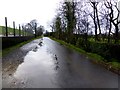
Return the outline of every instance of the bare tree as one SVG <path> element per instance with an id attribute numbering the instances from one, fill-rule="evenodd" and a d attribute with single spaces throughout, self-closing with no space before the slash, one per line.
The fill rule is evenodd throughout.
<path id="1" fill-rule="evenodd" d="M 99 15 L 98 4 L 101 3 L 96 0 L 89 0 L 90 2 L 91 7 L 92 5 L 93 11 L 93 16 L 91 13 L 90 15 L 92 18 L 94 22 L 95 30 L 95 40 L 99 40 L 101 39 L 98 39 L 98 37 L 97 32 L 98 34 L 97 29 L 99 29 L 99 36 L 101 36 L 101 22 L 99 21 L 102 21 L 98 18 L 101 17 Z"/>
<path id="2" fill-rule="evenodd" d="M 90 15 L 92 18 L 94 22 L 95 30 L 95 40 L 98 40 L 97 29 L 96 16 L 96 10 L 98 3 L 97 2 L 93 2 L 90 0 L 90 5 L 93 7 L 93 11 L 94 15 L 90 14 Z"/>
<path id="3" fill-rule="evenodd" d="M 112 22 L 113 26 L 114 24 L 115 30 L 115 43 L 119 42 L 118 41 L 118 37 L 119 29 L 118 27 L 120 23 L 119 17 L 120 15 L 120 10 L 118 8 L 117 2 L 116 2 L 113 0 L 112 1 L 110 0 L 111 1 L 106 0 L 105 3 L 106 8 L 109 10 L 109 15 L 108 13 L 109 17 L 109 21 Z M 115 15 L 115 11 L 116 13 L 118 15 Z"/>

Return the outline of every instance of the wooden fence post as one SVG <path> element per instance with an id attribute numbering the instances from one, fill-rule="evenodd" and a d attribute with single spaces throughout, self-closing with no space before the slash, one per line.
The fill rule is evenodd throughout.
<path id="1" fill-rule="evenodd" d="M 19 23 L 19 36 L 21 36 L 21 28 Z"/>
<path id="2" fill-rule="evenodd" d="M 7 17 L 5 17 L 5 21 L 6 33 L 6 37 L 8 37 L 8 32 L 7 21 Z"/>
<path id="3" fill-rule="evenodd" d="M 23 29 L 23 25 L 22 28 L 22 36 L 24 36 Z"/>
<path id="4" fill-rule="evenodd" d="M 13 27 L 14 37 L 15 35 L 15 22 L 13 20 Z"/>

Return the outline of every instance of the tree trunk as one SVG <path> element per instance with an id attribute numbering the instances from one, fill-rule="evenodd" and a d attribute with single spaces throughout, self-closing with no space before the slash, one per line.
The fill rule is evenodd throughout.
<path id="1" fill-rule="evenodd" d="M 97 35 L 97 27 L 96 20 L 95 16 L 96 18 L 95 9 L 95 4 L 93 4 L 94 6 L 93 10 L 94 8 L 94 19 L 95 31 L 95 41 L 97 41 L 98 40 Z"/>
<path id="2" fill-rule="evenodd" d="M 101 35 L 101 31 L 100 24 L 99 20 L 97 7 L 96 8 L 96 14 L 97 20 L 99 31 L 99 35 Z"/>
<path id="3" fill-rule="evenodd" d="M 117 23 L 115 26 L 115 45 L 118 41 L 118 33 L 119 29 Z"/>
<path id="4" fill-rule="evenodd" d="M 112 25 L 111 21 L 110 23 L 110 26 L 108 36 L 108 43 L 110 43 L 110 36 Z"/>

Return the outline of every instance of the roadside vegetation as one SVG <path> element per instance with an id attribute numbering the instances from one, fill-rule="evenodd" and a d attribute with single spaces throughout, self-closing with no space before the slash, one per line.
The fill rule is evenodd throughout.
<path id="1" fill-rule="evenodd" d="M 36 39 L 42 38 L 42 36 L 38 36 L 37 38 L 33 38 L 27 41 L 25 41 L 21 43 L 19 43 L 15 45 L 8 48 L 6 48 L 1 51 L 0 52 L 0 57 L 4 57 L 5 56 L 11 52 L 24 45 Z"/>
<path id="2" fill-rule="evenodd" d="M 62 45 L 64 45 L 66 47 L 76 51 L 80 53 L 81 55 L 81 53 L 90 59 L 91 59 L 92 62 L 98 64 L 99 64 L 105 67 L 106 69 L 111 70 L 116 73 L 119 74 L 120 74 L 118 71 L 120 70 L 120 63 L 115 60 L 111 61 L 106 60 L 105 58 L 100 55 L 99 55 L 95 53 L 86 52 L 86 51 L 73 45 L 69 43 L 67 43 L 64 41 L 54 38 L 50 36 L 50 38 L 56 41 Z"/>
<path id="3" fill-rule="evenodd" d="M 98 0 L 94 0 L 94 2 L 90 0 L 88 0 L 89 2 L 82 1 L 82 2 L 79 0 L 76 2 L 76 0 L 66 2 L 66 1 L 61 2 L 57 11 L 57 14 L 50 26 L 52 32 L 47 32 L 46 30 L 46 36 L 49 36 L 53 38 L 57 41 L 64 45 L 74 49 L 78 51 L 88 55 L 90 57 L 91 57 L 95 58 L 98 63 L 100 63 L 106 66 L 109 66 L 109 68 L 113 68 L 112 67 L 117 70 L 117 73 L 120 69 L 120 31 L 118 27 L 120 23 L 119 17 L 120 11 L 117 6 L 117 1 L 111 0 L 112 1 L 107 0 L 99 2 L 96 1 Z M 116 12 L 116 16 L 115 14 Z"/>

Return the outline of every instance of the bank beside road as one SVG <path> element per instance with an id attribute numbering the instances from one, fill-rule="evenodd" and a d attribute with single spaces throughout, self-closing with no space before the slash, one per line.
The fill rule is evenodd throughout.
<path id="1" fill-rule="evenodd" d="M 107 62 L 107 60 L 106 60 L 101 56 L 97 54 L 93 53 L 86 52 L 86 51 L 76 47 L 77 46 L 75 46 L 71 44 L 69 44 L 61 40 L 55 39 L 57 38 L 49 37 L 52 39 L 56 41 L 62 45 L 63 45 L 74 50 L 79 52 L 80 53 L 84 54 L 84 55 L 89 57 L 93 63 L 99 64 L 106 68 L 107 69 L 111 71 L 120 75 L 120 63 L 118 62 Z"/>
<path id="2" fill-rule="evenodd" d="M 5 40 L 1 39 L 0 40 L 2 40 L 1 43 L 2 41 L 2 46 L 5 46 L 3 47 L 5 48 L 2 47 L 2 49 L 0 53 L 0 57 L 2 57 L 3 55 L 3 57 L 7 55 L 7 54 L 20 47 L 25 44 L 26 44 L 35 39 L 42 38 L 41 36 L 36 37 L 38 38 L 30 37 L 25 37 L 12 38 L 8 37 L 8 41 L 6 38 Z M 9 45 L 8 47 L 6 46 Z M 20 39 L 22 38 L 22 40 Z M 4 44 L 3 42 L 4 40 Z M 7 44 L 7 42 L 8 42 L 8 43 Z"/>

